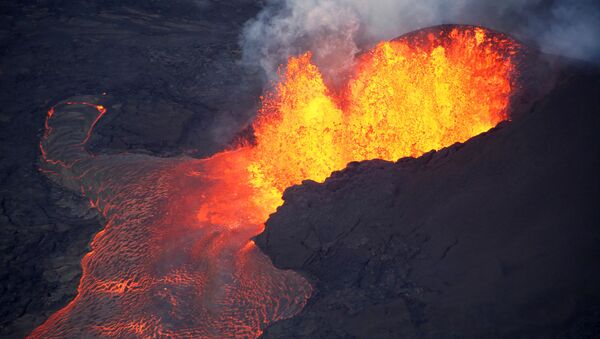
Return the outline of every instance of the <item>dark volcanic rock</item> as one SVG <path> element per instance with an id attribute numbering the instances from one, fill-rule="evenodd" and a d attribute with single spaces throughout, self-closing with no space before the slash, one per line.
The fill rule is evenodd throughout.
<path id="1" fill-rule="evenodd" d="M 315 281 L 316 293 L 299 316 L 275 324 L 264 333 L 267 338 L 294 337 L 327 338 L 374 337 L 405 338 L 590 338 L 599 336 L 600 286 L 600 211 L 598 204 L 600 191 L 600 70 L 591 66 L 574 65 L 561 69 L 555 88 L 529 111 L 483 135 L 417 159 L 403 159 L 397 162 L 371 161 L 350 164 L 347 169 L 333 174 L 324 184 L 305 182 L 284 192 L 285 204 L 267 221 L 266 230 L 257 239 L 257 244 L 270 256 L 277 267 L 300 271 Z"/>

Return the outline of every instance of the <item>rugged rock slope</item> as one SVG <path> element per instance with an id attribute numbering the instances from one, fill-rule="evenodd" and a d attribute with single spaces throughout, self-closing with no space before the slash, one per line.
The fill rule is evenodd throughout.
<path id="1" fill-rule="evenodd" d="M 317 292 L 299 316 L 273 325 L 265 334 L 267 338 L 292 337 L 489 338 L 493 337 L 530 338 L 570 337 L 575 338 L 597 337 L 600 332 L 600 271 L 597 266 L 600 255 L 600 133 L 600 70 L 590 66 L 571 64 L 560 69 L 555 88 L 528 111 L 515 114 L 515 119 L 465 143 L 427 154 L 417 159 L 402 159 L 395 163 L 376 161 L 350 164 L 346 170 L 334 173 L 323 185 L 308 181 L 286 190 L 284 205 L 269 219 L 265 232 L 258 236 L 257 243 L 272 259 L 277 267 L 298 270 L 314 280 Z"/>

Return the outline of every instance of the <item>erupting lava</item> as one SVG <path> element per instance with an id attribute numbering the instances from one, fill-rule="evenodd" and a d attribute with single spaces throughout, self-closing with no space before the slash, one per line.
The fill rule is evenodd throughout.
<path id="1" fill-rule="evenodd" d="M 422 31 L 394 41 L 380 43 L 372 50 L 360 56 L 353 76 L 345 88 L 337 93 L 327 87 L 317 67 L 311 63 L 311 52 L 290 59 L 285 73 L 275 92 L 266 95 L 259 115 L 254 125 L 256 140 L 249 169 L 253 176 L 252 184 L 271 196 L 263 198 L 277 205 L 284 189 L 307 179 L 322 181 L 334 171 L 342 169 L 350 162 L 377 158 L 392 161 L 409 156 L 418 156 L 426 152 L 443 148 L 457 142 L 462 142 L 491 128 L 506 119 L 514 69 L 512 57 L 517 52 L 517 44 L 504 36 L 475 27 L 465 27 L 446 30 Z"/>
<path id="2" fill-rule="evenodd" d="M 105 108 L 96 104 L 67 101 L 60 111 L 50 110 L 41 144 L 44 170 L 56 174 L 61 183 L 84 194 L 106 216 L 108 223 L 92 242 L 92 251 L 82 260 L 83 274 L 76 298 L 33 332 L 32 337 L 78 336 L 141 337 L 257 337 L 270 322 L 289 317 L 300 311 L 311 292 L 310 284 L 293 272 L 277 270 L 249 239 L 261 231 L 265 220 L 282 202 L 282 193 L 288 187 L 308 179 L 322 182 L 334 171 L 342 169 L 350 162 L 377 158 L 395 160 L 464 141 L 491 128 L 506 118 L 515 70 L 513 59 L 519 48 L 517 43 L 502 35 L 471 26 L 446 26 L 414 33 L 394 41 L 381 43 L 358 58 L 354 71 L 346 85 L 334 90 L 328 87 L 317 66 L 311 64 L 311 53 L 291 58 L 274 91 L 266 94 L 254 126 L 256 143 L 241 145 L 203 160 L 186 158 L 162 159 L 142 155 L 94 156 L 81 149 Z M 96 108 L 95 116 L 90 116 L 90 109 Z"/>

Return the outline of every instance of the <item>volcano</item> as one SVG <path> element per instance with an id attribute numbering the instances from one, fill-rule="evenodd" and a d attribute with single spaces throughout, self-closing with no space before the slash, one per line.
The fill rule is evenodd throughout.
<path id="1" fill-rule="evenodd" d="M 256 243 L 272 260 L 276 267 L 300 272 L 313 283 L 315 291 L 305 308 L 295 317 L 274 324 L 264 333 L 263 338 L 297 337 L 302 338 L 598 338 L 600 334 L 600 271 L 596 268 L 600 254 L 600 213 L 597 207 L 600 195 L 600 139 L 597 132 L 600 125 L 600 69 L 596 65 L 538 53 L 520 46 L 519 80 L 512 93 L 508 118 L 489 131 L 457 144 L 413 158 L 409 157 L 394 161 L 375 160 L 350 163 L 345 169 L 333 173 L 323 182 L 306 181 L 285 191 L 283 205 L 267 221 L 265 231 L 256 237 Z M 431 30 L 412 33 L 409 38 L 430 36 Z"/>
<path id="2" fill-rule="evenodd" d="M 38 148 L 40 172 L 59 186 L 81 195 L 106 221 L 81 263 L 82 274 L 75 297 L 30 332 L 32 338 L 61 337 L 409 337 L 579 337 L 596 335 L 600 279 L 595 265 L 600 253 L 596 199 L 599 192 L 598 178 L 598 68 L 590 65 L 542 54 L 504 34 L 478 26 L 446 25 L 423 29 L 376 45 L 358 55 L 345 79 L 329 79 L 312 57 L 314 51 L 294 56 L 279 68 L 279 81 L 264 93 L 249 135 L 202 159 L 187 156 L 161 157 L 132 152 L 103 152 L 93 144 L 97 126 L 123 105 L 108 95 L 78 96 L 59 102 L 48 109 Z M 176 91 L 160 84 L 160 90 L 177 97 Z M 148 59 L 159 60 L 165 57 L 153 51 Z M 167 29 L 163 22 L 153 23 L 158 31 Z M 135 22 L 154 19 L 138 14 Z M 186 30 L 185 21 L 171 26 Z M 30 303 L 19 314 L 29 314 Z M 46 234 L 35 245 L 45 244 Z M 3 200 L 2 211 L 10 209 Z"/>
<path id="3" fill-rule="evenodd" d="M 202 160 L 187 158 L 161 159 L 132 154 L 112 156 L 90 154 L 85 148 L 94 127 L 107 110 L 101 99 L 73 97 L 48 111 L 45 133 L 40 144 L 43 170 L 52 178 L 87 197 L 109 222 L 92 243 L 92 251 L 82 260 L 83 274 L 76 298 L 32 333 L 32 337 L 65 336 L 94 336 L 257 337 L 270 322 L 292 317 L 300 311 L 311 294 L 312 286 L 296 272 L 277 270 L 250 239 L 261 232 L 264 223 L 280 204 L 284 189 L 307 180 L 324 181 L 333 171 L 343 169 L 348 162 L 373 159 L 393 160 L 462 142 L 491 128 L 509 117 L 509 104 L 517 79 L 520 44 L 504 35 L 473 26 L 444 26 L 429 29 L 378 45 L 361 56 L 347 85 L 336 92 L 328 87 L 309 53 L 290 59 L 273 91 L 264 95 L 262 107 L 254 124 L 254 143 L 240 142 L 228 150 Z"/>

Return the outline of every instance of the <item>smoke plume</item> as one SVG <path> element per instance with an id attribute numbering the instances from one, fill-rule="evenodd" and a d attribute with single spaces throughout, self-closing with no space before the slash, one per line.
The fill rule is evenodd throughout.
<path id="1" fill-rule="evenodd" d="M 449 23 L 480 25 L 512 35 L 526 42 L 537 44 L 544 52 L 564 55 L 596 62 L 600 61 L 600 10 L 595 0 L 572 1 L 568 0 L 458 0 L 452 1 L 432 0 L 266 0 L 265 6 L 255 19 L 248 22 L 242 35 L 243 58 L 246 63 L 261 66 L 269 80 L 275 79 L 279 65 L 285 63 L 288 56 L 302 53 L 309 50 L 313 52 L 313 61 L 324 71 L 326 78 L 335 82 L 352 63 L 356 53 L 382 40 L 386 40 L 423 27 Z"/>

